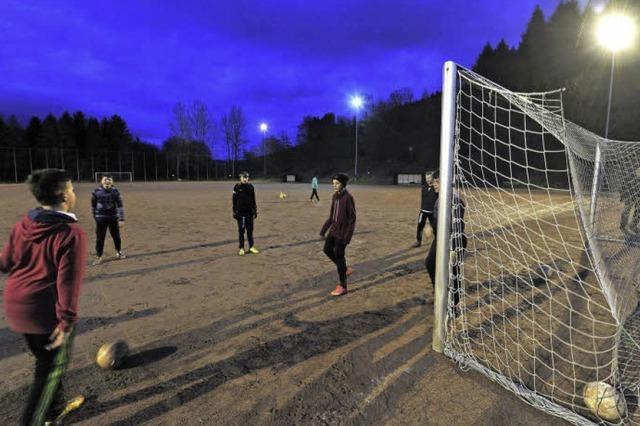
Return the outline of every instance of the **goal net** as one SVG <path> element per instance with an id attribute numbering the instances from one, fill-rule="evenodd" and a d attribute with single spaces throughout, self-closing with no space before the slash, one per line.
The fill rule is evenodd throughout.
<path id="1" fill-rule="evenodd" d="M 133 182 L 133 172 L 113 172 L 105 171 L 103 172 L 95 172 L 94 175 L 95 182 L 98 183 L 101 181 L 103 176 L 111 176 L 115 182 Z"/>
<path id="2" fill-rule="evenodd" d="M 443 263 L 448 275 L 447 316 L 443 318 L 444 352 L 463 366 L 479 370 L 534 406 L 577 424 L 640 424 L 640 412 L 637 408 L 640 388 L 640 314 L 637 310 L 640 264 L 640 143 L 607 140 L 563 118 L 562 91 L 523 94 L 512 92 L 467 69 L 454 66 L 455 82 L 451 99 L 455 99 L 450 168 L 453 186 L 450 204 L 443 216 L 452 222 L 447 242 L 451 251 Z M 617 392 L 620 416 L 607 417 L 591 408 L 583 394 L 591 382 L 609 383 Z M 454 213 L 464 206 L 464 216 Z M 462 241 L 463 233 L 467 240 L 466 249 Z"/>

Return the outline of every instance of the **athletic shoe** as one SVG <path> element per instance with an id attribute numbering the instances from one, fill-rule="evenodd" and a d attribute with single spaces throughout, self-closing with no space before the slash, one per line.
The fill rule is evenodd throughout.
<path id="1" fill-rule="evenodd" d="M 126 256 L 123 251 L 119 251 L 117 255 L 118 259 L 125 259 L 126 257 Z"/>
<path id="2" fill-rule="evenodd" d="M 255 254 L 259 254 L 260 252 L 259 250 L 254 247 L 250 247 L 249 250 L 249 252 Z"/>
<path id="3" fill-rule="evenodd" d="M 350 266 L 348 266 L 346 272 L 346 276 L 350 276 L 352 275 L 354 271 L 352 267 Z"/>
<path id="4" fill-rule="evenodd" d="M 239 254 L 240 256 L 244 256 L 245 255 L 245 251 L 244 248 L 240 248 L 239 250 Z"/>
<path id="5" fill-rule="evenodd" d="M 347 294 L 347 288 L 342 286 L 343 285 L 338 284 L 335 290 L 331 292 L 331 295 L 334 296 L 341 296 Z"/>
<path id="6" fill-rule="evenodd" d="M 94 266 L 100 265 L 103 261 L 103 258 L 100 256 L 98 257 L 96 257 L 92 263 L 93 267 Z"/>
<path id="7" fill-rule="evenodd" d="M 416 242 L 412 247 L 412 248 L 416 248 L 421 247 L 421 242 Z"/>

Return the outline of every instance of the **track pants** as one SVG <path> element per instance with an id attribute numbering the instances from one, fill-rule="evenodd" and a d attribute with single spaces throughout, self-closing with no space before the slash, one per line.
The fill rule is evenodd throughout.
<path id="1" fill-rule="evenodd" d="M 44 347 L 50 343 L 49 334 L 24 334 L 29 348 L 36 359 L 34 379 L 21 420 L 22 425 L 33 425 L 40 426 L 55 413 L 63 408 L 64 402 L 61 379 L 69 362 L 74 332 L 58 349 L 48 350 Z"/>
<path id="2" fill-rule="evenodd" d="M 346 243 L 342 240 L 337 239 L 331 235 L 328 235 L 325 240 L 324 252 L 336 265 L 341 285 L 346 288 L 347 287 L 346 262 L 345 255 Z"/>
<path id="3" fill-rule="evenodd" d="M 310 200 L 313 200 L 314 196 L 319 202 L 319 198 L 318 193 L 316 188 L 313 188 L 312 191 L 310 198 Z"/>
<path id="4" fill-rule="evenodd" d="M 423 232 L 428 218 L 427 213 L 424 211 L 420 210 L 418 217 L 417 224 L 417 230 L 416 239 L 418 243 L 422 243 Z"/>
<path id="5" fill-rule="evenodd" d="M 252 214 L 247 215 L 238 216 L 237 220 L 238 226 L 239 248 L 244 248 L 244 234 L 246 229 L 247 239 L 249 244 L 249 248 L 253 247 L 254 243 L 253 234 L 253 221 L 254 219 Z"/>
<path id="6" fill-rule="evenodd" d="M 114 242 L 115 248 L 117 252 L 121 252 L 121 239 L 119 226 L 117 218 L 110 220 L 102 220 L 96 221 L 96 254 L 99 258 L 103 255 L 104 245 L 106 234 L 108 228 Z"/>
<path id="7" fill-rule="evenodd" d="M 452 268 L 453 279 L 450 286 L 453 292 L 453 298 L 454 306 L 458 305 L 460 297 L 460 265 L 463 259 L 465 248 L 466 250 L 467 240 L 465 235 L 460 239 L 459 239 L 461 246 L 455 245 L 451 248 L 458 253 L 459 258 Z M 435 278 L 436 256 L 437 247 L 435 235 L 425 260 L 425 265 L 433 286 L 435 291 Z"/>

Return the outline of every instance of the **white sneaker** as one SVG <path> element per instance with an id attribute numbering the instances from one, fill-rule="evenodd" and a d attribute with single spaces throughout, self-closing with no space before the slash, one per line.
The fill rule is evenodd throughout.
<path id="1" fill-rule="evenodd" d="M 101 257 L 96 257 L 92 263 L 93 267 L 94 266 L 100 265 L 103 261 L 103 258 Z"/>
<path id="2" fill-rule="evenodd" d="M 123 251 L 118 252 L 118 256 L 117 254 L 118 259 L 125 259 L 126 257 L 126 256 Z"/>

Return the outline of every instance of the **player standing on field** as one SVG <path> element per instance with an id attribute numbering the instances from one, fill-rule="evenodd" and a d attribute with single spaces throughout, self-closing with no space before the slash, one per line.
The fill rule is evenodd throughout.
<path id="1" fill-rule="evenodd" d="M 121 195 L 117 188 L 113 185 L 113 177 L 106 175 L 101 178 L 101 186 L 95 189 L 92 195 L 91 203 L 93 216 L 96 222 L 96 258 L 93 263 L 95 265 L 102 263 L 104 244 L 107 230 L 108 228 L 114 243 L 118 259 L 123 259 L 126 257 L 121 247 L 120 227 L 124 227 L 124 209 Z"/>
<path id="2" fill-rule="evenodd" d="M 245 229 L 249 246 L 248 252 L 255 254 L 259 254 L 259 250 L 254 247 L 253 230 L 254 219 L 257 218 L 257 208 L 255 196 L 255 191 L 253 185 L 249 183 L 249 172 L 242 172 L 240 175 L 240 182 L 234 186 L 232 199 L 233 213 L 233 218 L 238 222 L 239 250 L 239 256 L 245 255 L 244 242 Z"/>
<path id="3" fill-rule="evenodd" d="M 31 210 L 13 228 L 9 240 L 0 253 L 0 271 L 9 274 L 4 290 L 4 300 L 5 317 L 10 328 L 15 332 L 22 333 L 32 354 L 36 358 L 34 379 L 29 396 L 25 395 L 26 405 L 20 422 L 24 425 L 40 425 L 55 418 L 63 408 L 63 400 L 61 378 L 68 363 L 73 337 L 74 326 L 78 319 L 78 305 L 85 267 L 87 252 L 87 240 L 84 232 L 77 223 L 77 218 L 71 212 L 76 204 L 76 197 L 70 178 L 64 170 L 56 169 L 35 170 L 27 180 L 32 193 L 41 206 Z"/>
<path id="4" fill-rule="evenodd" d="M 347 268 L 346 264 L 345 253 L 346 247 L 350 242 L 355 229 L 356 215 L 355 203 L 351 194 L 347 191 L 346 187 L 348 180 L 348 176 L 344 174 L 340 173 L 332 176 L 332 183 L 334 191 L 331 204 L 330 215 L 320 231 L 320 236 L 325 239 L 324 252 L 336 265 L 340 281 L 336 288 L 331 294 L 333 296 L 341 296 L 347 293 L 347 276 L 351 275 L 353 271 L 351 267 Z M 327 230 L 329 234 L 325 237 Z"/>
<path id="5" fill-rule="evenodd" d="M 422 184 L 421 193 L 421 206 L 418 217 L 417 226 L 416 242 L 413 247 L 421 247 L 423 236 L 423 232 L 428 219 L 431 225 L 433 222 L 433 213 L 434 205 L 437 199 L 437 194 L 433 188 L 432 184 L 433 180 L 433 173 L 429 172 L 425 173 L 425 180 Z"/>
<path id="6" fill-rule="evenodd" d="M 460 267 L 464 257 L 464 251 L 467 245 L 467 239 L 465 233 L 465 225 L 464 221 L 465 205 L 464 201 L 460 198 L 459 194 L 454 190 L 452 196 L 452 208 L 453 210 L 451 228 L 450 226 L 451 239 L 450 252 L 452 257 L 450 260 L 453 265 L 453 282 L 451 288 L 453 295 L 454 308 L 453 310 L 454 316 L 458 316 L 456 308 L 460 298 Z M 425 265 L 432 283 L 433 288 L 435 289 L 435 269 L 437 245 L 437 225 L 439 204 L 436 198 L 432 215 L 433 219 L 431 223 L 434 235 L 430 249 L 425 260 Z M 439 171 L 434 171 L 432 183 L 436 195 L 439 193 L 440 186 Z M 457 232 L 454 225 L 458 224 L 459 232 Z"/>
<path id="7" fill-rule="evenodd" d="M 316 176 L 315 175 L 312 179 L 311 184 L 312 192 L 310 197 L 310 201 L 313 202 L 313 198 L 315 197 L 318 202 L 320 201 L 319 198 L 317 190 L 318 190 L 318 180 Z"/>

